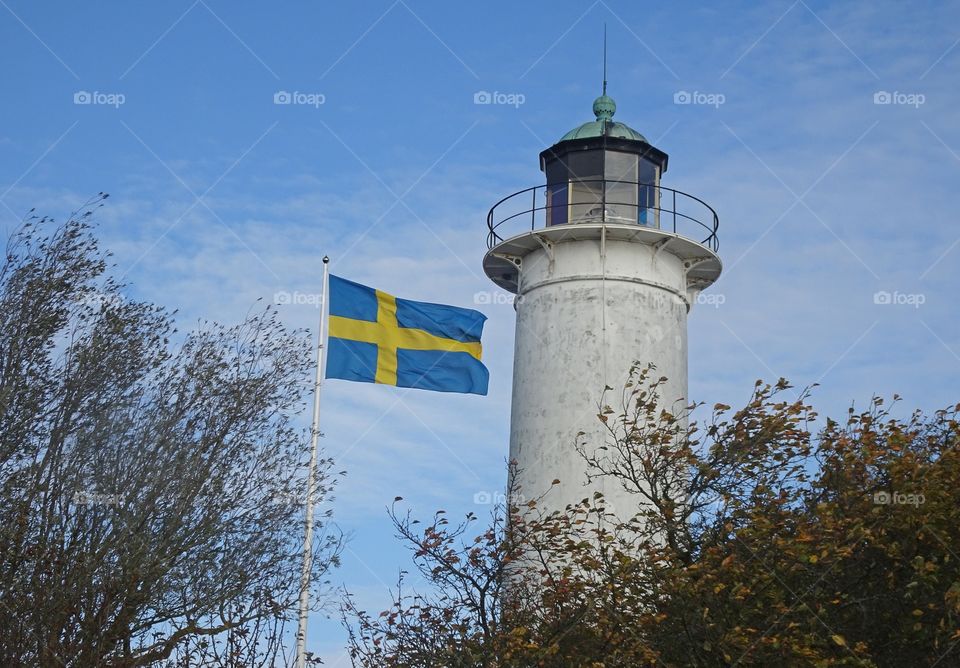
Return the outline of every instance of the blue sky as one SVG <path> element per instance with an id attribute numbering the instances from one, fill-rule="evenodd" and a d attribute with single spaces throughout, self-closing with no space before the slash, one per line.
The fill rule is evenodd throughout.
<path id="1" fill-rule="evenodd" d="M 101 189 L 112 195 L 99 217 L 101 235 L 135 296 L 179 308 L 182 328 L 207 318 L 236 323 L 258 299 L 298 293 L 303 303 L 281 307 L 289 325 L 315 327 L 322 255 L 330 254 L 335 273 L 413 299 L 473 306 L 478 294 L 493 291 L 481 269 L 488 206 L 511 192 L 542 183 L 536 154 L 590 116 L 590 105 L 600 88 L 602 25 L 609 25 L 609 93 L 618 101 L 617 115 L 671 155 L 664 185 L 695 194 L 718 210 L 724 274 L 690 318 L 690 395 L 708 402 L 742 403 L 756 378 L 787 377 L 799 386 L 820 382 L 814 401 L 823 413 L 838 415 L 875 395 L 902 394 L 905 407 L 935 409 L 956 400 L 960 347 L 956 303 L 960 237 L 955 196 L 960 177 L 960 89 L 960 7 L 955 3 L 825 2 L 709 3 L 561 2 L 461 4 L 410 0 L 356 3 L 194 1 L 69 3 L 0 0 L 0 45 L 4 58 L 0 115 L 0 219 L 7 233 L 31 207 L 60 218 Z M 444 395 L 332 381 L 324 388 L 324 447 L 348 473 L 335 502 L 335 516 L 352 537 L 335 581 L 350 588 L 367 609 L 380 610 L 408 555 L 393 541 L 383 508 L 399 494 L 416 513 L 484 511 L 474 496 L 502 489 L 508 437 L 513 331 L 513 309 L 497 297 L 475 306 L 489 315 L 484 344 L 492 381 L 488 397 Z M 347 665 L 339 624 L 318 615 L 311 620 L 310 646 L 332 665 Z M 510 93 L 523 104 L 474 104 L 478 91 Z M 280 91 L 299 94 L 300 104 L 274 104 Z M 710 104 L 676 104 L 679 92 Z"/>

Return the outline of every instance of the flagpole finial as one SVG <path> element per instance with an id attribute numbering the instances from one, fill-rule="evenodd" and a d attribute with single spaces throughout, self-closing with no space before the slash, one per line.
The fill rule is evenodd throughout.
<path id="1" fill-rule="evenodd" d="M 322 261 L 324 264 L 328 264 L 329 262 L 329 256 L 327 256 L 325 255 L 322 260 Z"/>

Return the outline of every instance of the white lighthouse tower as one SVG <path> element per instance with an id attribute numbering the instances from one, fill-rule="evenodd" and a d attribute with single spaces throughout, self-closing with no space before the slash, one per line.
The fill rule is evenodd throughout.
<path id="1" fill-rule="evenodd" d="M 548 492 L 540 509 L 552 512 L 601 490 L 612 510 L 623 520 L 637 512 L 637 500 L 614 483 L 597 481 L 586 487 L 585 464 L 575 449 L 577 432 L 584 431 L 591 448 L 604 444 L 604 429 L 595 416 L 603 387 L 622 388 L 633 362 L 656 364 L 657 375 L 668 377 L 660 399 L 667 409 L 687 402 L 687 315 L 699 292 L 716 281 L 721 271 L 717 240 L 718 217 L 712 208 L 699 198 L 660 185 L 669 157 L 628 126 L 612 120 L 617 107 L 604 91 L 592 104 L 596 119 L 575 128 L 539 155 L 547 184 L 519 191 L 495 204 L 488 214 L 488 250 L 483 262 L 486 275 L 498 286 L 515 294 L 516 326 L 511 425 L 510 456 L 520 470 L 515 491 L 529 499 Z"/>

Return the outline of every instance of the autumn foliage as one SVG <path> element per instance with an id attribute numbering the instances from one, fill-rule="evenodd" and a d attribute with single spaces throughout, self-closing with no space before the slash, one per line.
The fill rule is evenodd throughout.
<path id="1" fill-rule="evenodd" d="M 452 524 L 441 511 L 425 526 L 395 509 L 391 512 L 399 537 L 412 547 L 415 562 L 429 587 L 412 593 L 402 581 L 392 608 L 375 617 L 356 609 L 348 597 L 344 609 L 355 667 L 447 667 L 808 666 L 947 666 L 960 664 L 960 471 L 958 405 L 929 415 L 894 416 L 901 411 L 877 399 L 839 421 L 818 418 L 805 392 L 795 395 L 784 380 L 772 386 L 758 383 L 748 404 L 738 411 L 718 404 L 701 425 L 662 411 L 652 367 L 636 367 L 617 402 L 605 395 L 598 415 L 607 428 L 606 444 L 576 443 L 591 478 L 609 477 L 635 495 L 637 515 L 626 520 L 609 512 L 600 494 L 562 512 L 545 516 L 534 501 L 497 509 L 484 529 L 474 515 Z"/>
<path id="2" fill-rule="evenodd" d="M 174 314 L 155 304 L 132 300 L 116 280 L 109 254 L 99 248 L 91 220 L 107 196 L 99 195 L 63 223 L 31 215 L 11 235 L 0 263 L 0 666 L 108 667 L 275 666 L 285 661 L 291 619 L 296 612 L 300 588 L 305 431 L 297 426 L 312 362 L 306 333 L 284 329 L 273 308 L 254 312 L 233 328 L 203 322 L 196 331 L 180 335 L 174 328 Z M 325 588 L 325 575 L 339 559 L 340 538 L 326 514 L 319 519 L 313 547 L 313 601 Z M 317 466 L 318 498 L 330 499 L 335 478 L 326 458 Z"/>

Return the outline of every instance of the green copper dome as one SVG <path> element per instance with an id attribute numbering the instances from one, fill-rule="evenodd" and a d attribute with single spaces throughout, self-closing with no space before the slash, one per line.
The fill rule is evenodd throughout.
<path id="1" fill-rule="evenodd" d="M 593 102 L 593 110 L 596 120 L 585 123 L 565 134 L 559 141 L 605 136 L 647 142 L 644 136 L 623 123 L 611 121 L 616 109 L 616 102 L 604 93 Z"/>

